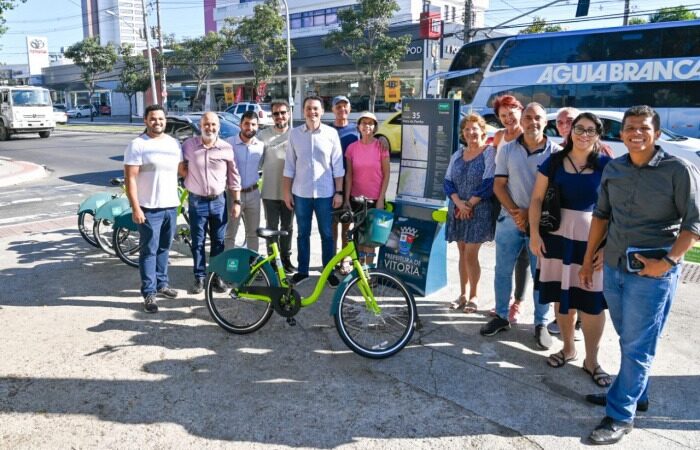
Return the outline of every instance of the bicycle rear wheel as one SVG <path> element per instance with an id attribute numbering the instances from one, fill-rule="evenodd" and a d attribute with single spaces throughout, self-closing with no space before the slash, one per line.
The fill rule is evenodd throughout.
<path id="1" fill-rule="evenodd" d="M 139 263 L 139 254 L 141 246 L 139 230 L 133 231 L 126 228 L 119 227 L 114 230 L 112 236 L 112 247 L 115 251 L 116 255 L 126 264 L 132 267 L 138 267 Z"/>
<path id="2" fill-rule="evenodd" d="M 112 245 L 112 235 L 113 231 L 112 227 L 113 225 L 112 221 L 105 219 L 97 219 L 93 225 L 93 234 L 94 238 L 97 243 L 99 248 L 108 254 L 115 255 L 114 249 Z"/>
<path id="3" fill-rule="evenodd" d="M 270 318 L 273 312 L 272 304 L 266 301 L 240 298 L 233 289 L 228 289 L 223 293 L 216 292 L 214 285 L 215 273 L 210 273 L 207 278 L 205 286 L 205 294 L 207 307 L 214 320 L 223 328 L 231 333 L 240 334 L 252 333 L 262 327 Z M 271 286 L 270 280 L 264 270 L 258 269 L 253 275 L 249 281 L 238 289 L 244 290 L 246 286 Z"/>
<path id="4" fill-rule="evenodd" d="M 344 343 L 356 353 L 367 358 L 380 359 L 390 357 L 402 349 L 410 340 L 414 331 L 417 314 L 415 300 L 406 287 L 398 278 L 388 273 L 373 269 L 369 271 L 369 282 L 380 311 L 376 312 L 369 309 L 360 289 L 360 278 L 356 277 L 348 283 L 340 298 L 337 311 L 334 317 L 337 330 Z"/>
<path id="5" fill-rule="evenodd" d="M 96 247 L 99 247 L 96 240 L 95 241 L 93 233 L 94 219 L 94 212 L 85 210 L 79 213 L 78 216 L 78 229 L 81 235 L 89 245 Z"/>

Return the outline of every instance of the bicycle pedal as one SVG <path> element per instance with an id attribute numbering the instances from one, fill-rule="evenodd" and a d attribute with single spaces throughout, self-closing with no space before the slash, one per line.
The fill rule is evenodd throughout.
<path id="1" fill-rule="evenodd" d="M 296 326 L 296 320 L 292 317 L 290 317 L 286 319 L 287 323 L 291 326 Z"/>

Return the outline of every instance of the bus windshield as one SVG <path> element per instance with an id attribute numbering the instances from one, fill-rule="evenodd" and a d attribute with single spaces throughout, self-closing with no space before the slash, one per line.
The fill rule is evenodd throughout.
<path id="1" fill-rule="evenodd" d="M 15 106 L 51 106 L 51 102 L 49 92 L 48 90 L 28 89 L 24 90 L 12 90 L 12 104 Z"/>
<path id="2" fill-rule="evenodd" d="M 473 99 L 483 78 L 485 70 L 496 52 L 506 38 L 499 38 L 489 39 L 464 45 L 460 50 L 451 64 L 450 71 L 469 69 L 480 69 L 477 73 L 449 79 L 445 80 L 444 93 L 443 97 L 455 97 L 451 95 L 460 92 L 462 101 L 469 104 Z"/>

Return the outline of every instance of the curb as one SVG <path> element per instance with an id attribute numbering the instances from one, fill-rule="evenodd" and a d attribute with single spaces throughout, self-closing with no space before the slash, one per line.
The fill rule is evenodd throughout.
<path id="1" fill-rule="evenodd" d="M 18 161 L 6 158 L 0 158 L 0 187 L 10 186 L 39 179 L 47 176 L 47 172 L 44 167 L 34 163 L 23 161 Z"/>

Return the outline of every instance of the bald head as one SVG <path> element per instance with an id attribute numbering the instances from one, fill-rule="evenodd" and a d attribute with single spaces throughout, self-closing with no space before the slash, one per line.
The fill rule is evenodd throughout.
<path id="1" fill-rule="evenodd" d="M 527 105 L 524 110 L 521 117 L 521 126 L 523 129 L 524 138 L 531 140 L 533 142 L 538 142 L 542 140 L 545 126 L 547 121 L 546 116 L 546 112 L 543 106 L 535 101 Z"/>
<path id="2" fill-rule="evenodd" d="M 571 107 L 566 107 L 561 109 L 557 112 L 556 123 L 556 127 L 559 134 L 561 136 L 566 140 L 570 133 L 572 124 L 574 120 L 580 113 L 578 109 Z"/>
<path id="3" fill-rule="evenodd" d="M 217 114 L 213 112 L 207 112 L 202 115 L 200 122 L 200 126 L 202 137 L 202 141 L 205 143 L 210 143 L 217 139 L 220 125 L 219 118 Z"/>

